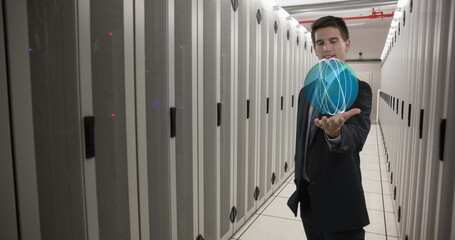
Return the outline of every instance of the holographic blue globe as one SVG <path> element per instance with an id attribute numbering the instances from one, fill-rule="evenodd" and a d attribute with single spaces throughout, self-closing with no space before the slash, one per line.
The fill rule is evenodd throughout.
<path id="1" fill-rule="evenodd" d="M 351 107 L 358 95 L 358 80 L 353 70 L 349 66 L 337 59 L 332 58 L 330 59 L 323 59 L 311 68 L 305 79 L 304 86 L 304 95 L 311 105 L 321 113 L 323 114 L 334 115 L 344 112 Z"/>

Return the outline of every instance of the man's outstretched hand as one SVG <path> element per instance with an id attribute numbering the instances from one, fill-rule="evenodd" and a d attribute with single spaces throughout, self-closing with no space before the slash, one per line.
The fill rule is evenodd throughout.
<path id="1" fill-rule="evenodd" d="M 351 118 L 351 117 L 360 113 L 362 111 L 358 108 L 354 108 L 350 110 L 327 118 L 328 117 L 324 116 L 320 119 L 314 119 L 315 125 L 325 131 L 329 138 L 333 139 L 341 135 L 341 128 L 347 120 Z"/>

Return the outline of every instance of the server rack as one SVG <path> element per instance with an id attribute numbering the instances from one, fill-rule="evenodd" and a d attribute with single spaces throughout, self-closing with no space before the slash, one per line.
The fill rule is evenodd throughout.
<path id="1" fill-rule="evenodd" d="M 64 1 L 56 5 L 51 1 L 5 1 L 7 44 L 8 81 L 1 81 L 2 87 L 8 82 L 11 87 L 1 96 L 11 95 L 10 109 L 6 108 L 9 99 L 2 99 L 0 112 L 11 112 L 13 148 L 17 174 L 16 191 L 19 211 L 18 219 L 22 239 L 60 239 L 70 237 L 82 239 L 228 239 L 293 172 L 293 161 L 296 100 L 292 98 L 304 83 L 299 77 L 316 59 L 296 41 L 304 34 L 295 21 L 269 1 L 235 1 L 169 0 Z M 21 30 L 12 31 L 12 23 Z M 7 151 L 2 151 L 2 159 L 7 156 Z"/>
<path id="2" fill-rule="evenodd" d="M 448 115 L 453 108 L 448 107 L 450 70 L 454 55 L 450 51 L 453 47 L 453 11 L 454 1 L 411 1 L 400 8 L 395 17 L 383 55 L 382 75 L 383 73 L 380 110 L 381 114 L 380 119 L 384 142 L 385 155 L 389 163 L 389 179 L 394 202 L 400 237 L 406 239 L 449 239 L 453 234 L 450 229 L 452 218 L 442 209 L 443 205 L 449 212 L 453 212 L 453 165 L 445 161 L 450 133 L 447 132 Z M 392 79 L 403 79 L 398 82 Z"/>

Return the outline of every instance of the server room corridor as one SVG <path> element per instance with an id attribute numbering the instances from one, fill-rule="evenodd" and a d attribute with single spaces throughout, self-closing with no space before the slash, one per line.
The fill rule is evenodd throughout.
<path id="1" fill-rule="evenodd" d="M 455 0 L 0 0 L 0 240 L 304 240 L 309 227 L 328 235 L 365 234 L 365 240 L 455 240 Z M 311 116 L 324 113 L 332 119 L 356 113 L 342 127 L 329 129 L 311 123 Z M 322 97 L 338 98 L 343 113 L 323 112 L 313 100 Z M 328 15 L 343 19 L 348 29 L 332 27 L 313 28 L 314 22 Z M 337 93 L 302 91 L 320 83 Z M 328 61 L 343 67 L 322 72 Z M 351 84 L 341 84 L 341 73 L 351 76 Z M 321 74 L 307 81 L 314 71 Z M 356 97 L 346 97 L 351 89 Z"/>
<path id="2" fill-rule="evenodd" d="M 385 157 L 382 136 L 378 125 L 373 124 L 364 147 L 361 153 L 362 163 L 361 161 L 362 181 L 364 188 L 367 205 L 371 223 L 365 229 L 366 233 L 365 240 L 397 240 L 398 238 L 396 219 L 392 202 L 393 198 L 390 181 L 390 175 L 387 170 L 387 161 Z M 294 217 L 288 209 L 286 202 L 292 193 L 296 190 L 292 175 L 285 182 L 253 215 L 248 222 L 233 235 L 231 239 L 248 240 L 273 240 L 277 239 L 296 240 L 302 240 L 306 239 L 301 220 L 302 219 Z"/>

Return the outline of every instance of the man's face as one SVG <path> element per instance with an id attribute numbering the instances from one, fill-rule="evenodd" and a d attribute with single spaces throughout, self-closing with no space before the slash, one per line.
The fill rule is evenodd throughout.
<path id="1" fill-rule="evenodd" d="M 350 46 L 350 39 L 344 41 L 339 30 L 334 27 L 327 27 L 321 28 L 316 30 L 315 35 L 315 50 L 317 55 L 319 59 L 324 59 L 336 58 L 344 62 L 346 53 Z"/>

